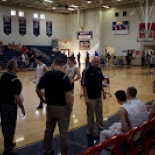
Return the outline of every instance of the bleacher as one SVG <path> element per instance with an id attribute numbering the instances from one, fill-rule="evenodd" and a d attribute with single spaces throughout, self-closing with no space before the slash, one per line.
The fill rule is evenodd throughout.
<path id="1" fill-rule="evenodd" d="M 32 50 L 33 54 L 35 54 L 35 51 L 32 49 L 34 48 L 39 50 L 43 52 L 43 55 L 47 55 L 49 58 L 48 60 L 47 58 L 43 56 L 42 60 L 44 64 L 45 63 L 48 66 L 50 66 L 53 61 L 54 57 L 52 55 L 53 51 L 52 53 L 52 47 L 50 46 L 36 46 L 30 45 L 28 46 L 22 45 L 28 48 L 28 50 Z M 17 59 L 19 55 L 20 57 L 21 53 L 20 51 L 9 51 L 7 48 L 7 46 L 4 46 L 3 54 L 3 58 L 0 58 L 0 61 L 4 63 L 5 69 L 7 64 L 7 63 L 10 59 L 15 58 Z M 62 57 L 64 65 L 67 61 L 67 56 L 63 54 L 59 53 L 61 52 L 58 52 L 54 53 L 56 58 L 58 56 Z M 26 67 L 27 68 L 31 65 L 29 64 L 24 66 Z M 36 63 L 34 61 L 34 67 L 36 67 Z M 20 68 L 21 63 L 20 65 L 20 62 L 18 62 Z"/>

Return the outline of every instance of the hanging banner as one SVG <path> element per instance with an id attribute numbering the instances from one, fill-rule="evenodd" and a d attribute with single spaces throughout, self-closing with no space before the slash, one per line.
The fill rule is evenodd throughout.
<path id="1" fill-rule="evenodd" d="M 49 38 L 52 34 L 52 21 L 46 21 L 46 34 Z"/>
<path id="2" fill-rule="evenodd" d="M 89 40 L 93 38 L 93 31 L 80 31 L 82 32 L 77 32 L 77 39 L 80 40 Z"/>
<path id="3" fill-rule="evenodd" d="M 40 35 L 40 20 L 34 19 L 33 20 L 33 34 L 36 36 Z"/>
<path id="4" fill-rule="evenodd" d="M 19 17 L 19 35 L 20 33 L 23 37 L 26 33 L 26 18 L 24 17 Z"/>
<path id="5" fill-rule="evenodd" d="M 7 36 L 8 35 L 11 33 L 11 16 L 5 16 L 4 14 L 3 18 L 4 32 Z"/>

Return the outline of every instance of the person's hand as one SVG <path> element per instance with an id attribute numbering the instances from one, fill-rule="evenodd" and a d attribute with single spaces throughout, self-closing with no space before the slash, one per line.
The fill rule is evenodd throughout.
<path id="1" fill-rule="evenodd" d="M 88 98 L 85 98 L 85 102 L 88 107 L 90 101 L 89 100 Z"/>
<path id="2" fill-rule="evenodd" d="M 23 116 L 24 117 L 26 113 L 24 109 L 21 109 L 21 112 Z"/>
<path id="3" fill-rule="evenodd" d="M 73 106 L 67 106 L 68 115 L 69 113 L 70 115 L 73 109 Z"/>
<path id="4" fill-rule="evenodd" d="M 106 99 L 106 94 L 107 93 L 103 92 L 103 99 Z"/>
<path id="5" fill-rule="evenodd" d="M 70 83 L 74 83 L 74 79 L 72 78 L 69 79 Z"/>

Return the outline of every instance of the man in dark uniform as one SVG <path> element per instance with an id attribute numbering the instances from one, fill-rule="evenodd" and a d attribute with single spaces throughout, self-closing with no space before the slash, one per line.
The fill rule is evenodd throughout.
<path id="1" fill-rule="evenodd" d="M 51 142 L 52 144 L 52 141 L 53 134 L 55 127 L 56 123 L 58 122 L 58 123 L 60 134 L 61 155 L 67 155 L 67 135 L 69 124 L 69 117 L 72 110 L 73 102 L 73 97 L 71 92 L 71 88 L 68 76 L 64 73 L 62 71 L 61 72 L 63 63 L 61 58 L 58 57 L 54 59 L 53 66 L 53 70 L 45 73 L 45 74 L 41 79 L 37 87 L 37 91 L 40 98 L 43 102 L 47 103 L 47 109 L 46 127 L 44 141 L 44 146 L 43 146 L 46 155 L 54 153 L 53 152 Z M 45 91 L 45 99 L 44 99 L 41 91 L 44 87 Z"/>
<path id="2" fill-rule="evenodd" d="M 92 64 L 83 71 L 82 78 L 82 82 L 83 90 L 87 107 L 87 113 L 88 129 L 87 134 L 91 136 L 92 137 L 98 137 L 98 134 L 94 133 L 94 112 L 96 116 L 96 120 L 99 131 L 103 130 L 104 129 L 103 122 L 102 109 L 102 105 L 101 92 L 103 91 L 103 96 L 104 100 L 106 97 L 102 86 L 102 82 L 104 79 L 101 69 L 98 67 L 100 60 L 100 58 L 95 56 L 94 58 L 93 56 Z"/>
<path id="3" fill-rule="evenodd" d="M 17 78 L 16 74 L 18 70 L 18 66 L 16 61 L 14 60 L 10 60 L 8 63 L 8 72 L 4 73 L 1 78 L 0 83 L 0 93 L 2 94 L 1 97 L 0 101 L 1 111 L 0 110 L 1 115 L 1 119 L 2 131 L 4 139 L 4 149 L 3 155 L 16 155 L 16 153 L 12 152 L 12 148 L 15 146 L 15 142 L 14 144 L 13 141 L 16 125 L 17 115 L 17 104 L 21 109 L 21 111 L 24 116 L 25 114 L 25 112 L 23 104 L 21 99 L 19 95 L 20 95 L 22 89 L 22 85 L 18 78 Z"/>

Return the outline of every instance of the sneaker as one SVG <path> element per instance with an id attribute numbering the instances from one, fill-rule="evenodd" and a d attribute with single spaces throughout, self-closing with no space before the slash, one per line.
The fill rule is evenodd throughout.
<path id="1" fill-rule="evenodd" d="M 16 143 L 12 143 L 12 147 L 13 149 L 16 145 Z"/>
<path id="2" fill-rule="evenodd" d="M 42 109 L 43 107 L 44 106 L 40 105 L 35 109 Z"/>
<path id="3" fill-rule="evenodd" d="M 99 135 L 93 132 L 91 133 L 87 132 L 87 135 L 94 138 L 99 138 Z"/>

